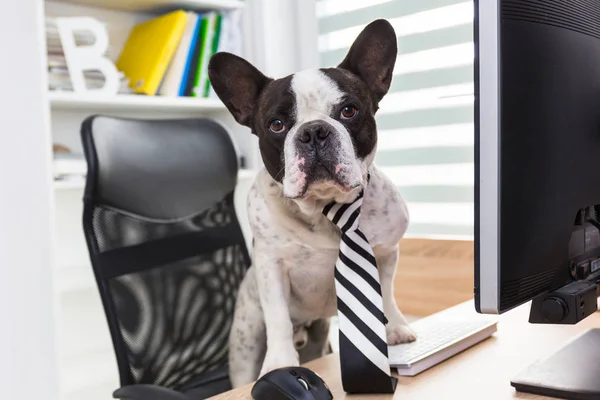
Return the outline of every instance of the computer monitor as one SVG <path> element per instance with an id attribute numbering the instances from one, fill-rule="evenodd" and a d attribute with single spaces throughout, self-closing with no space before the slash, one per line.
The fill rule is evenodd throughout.
<path id="1" fill-rule="evenodd" d="M 532 300 L 529 323 L 573 324 L 597 311 L 597 286 L 600 274 L 600 0 L 475 0 L 475 219 L 475 306 L 479 313 L 500 314 Z M 600 378 L 597 389 L 600 394 Z"/>

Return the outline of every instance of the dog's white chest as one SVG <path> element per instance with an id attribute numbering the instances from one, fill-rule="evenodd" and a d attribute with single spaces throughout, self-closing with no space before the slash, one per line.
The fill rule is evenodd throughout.
<path id="1" fill-rule="evenodd" d="M 338 255 L 337 250 L 322 250 L 315 252 L 312 248 L 298 247 L 288 266 L 288 272 L 290 280 L 290 314 L 292 318 L 301 321 L 309 321 L 334 315 L 337 309 L 334 280 L 335 263 Z"/>

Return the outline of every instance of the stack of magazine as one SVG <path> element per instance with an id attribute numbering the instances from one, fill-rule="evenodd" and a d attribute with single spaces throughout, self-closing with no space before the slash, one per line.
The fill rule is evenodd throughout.
<path id="1" fill-rule="evenodd" d="M 66 183 L 77 186 L 83 186 L 87 172 L 87 164 L 82 154 L 75 154 L 67 147 L 56 142 L 53 146 L 53 177 L 56 182 Z"/>
<path id="2" fill-rule="evenodd" d="M 69 71 L 57 27 L 55 18 L 51 17 L 46 17 L 45 23 L 47 47 L 48 75 L 48 81 L 49 89 L 55 91 L 74 91 Z M 85 71 L 84 76 L 85 84 L 87 89 L 98 89 L 104 87 L 104 77 L 99 71 Z M 75 34 L 75 42 L 77 46 L 87 46 L 92 45 L 95 41 L 94 35 L 90 32 L 84 31 L 77 31 Z M 133 91 L 129 87 L 129 83 L 124 73 L 120 72 L 121 83 L 119 93 L 130 93 Z M 106 55 L 110 56 L 110 47 Z"/>

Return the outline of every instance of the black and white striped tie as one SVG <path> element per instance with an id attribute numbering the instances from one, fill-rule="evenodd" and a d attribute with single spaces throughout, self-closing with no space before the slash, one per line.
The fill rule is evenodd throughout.
<path id="1" fill-rule="evenodd" d="M 359 229 L 360 210 L 363 200 L 362 192 L 354 202 L 345 204 L 330 203 L 323 210 L 323 214 L 341 229 L 342 237 L 335 272 L 335 282 L 338 307 L 340 360 L 343 389 L 348 393 L 390 394 L 395 391 L 397 379 L 391 376 L 388 354 L 385 325 L 387 321 L 384 315 L 381 291 L 377 266 L 373 251 L 365 236 Z"/>

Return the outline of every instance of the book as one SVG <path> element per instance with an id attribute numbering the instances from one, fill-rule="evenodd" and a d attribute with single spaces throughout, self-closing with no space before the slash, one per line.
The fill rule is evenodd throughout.
<path id="1" fill-rule="evenodd" d="M 207 72 L 208 64 L 212 51 L 212 45 L 217 19 L 217 13 L 213 11 L 206 13 L 206 22 L 203 23 L 201 37 L 201 47 L 191 96 L 196 97 L 203 97 L 204 90 L 208 76 L 208 70 Z"/>
<path id="2" fill-rule="evenodd" d="M 197 48 L 200 42 L 199 37 L 203 18 L 201 14 L 198 15 L 190 44 L 188 51 L 185 65 L 183 73 L 181 79 L 179 83 L 179 89 L 178 96 L 185 96 L 188 85 L 189 76 L 194 69 L 195 65 L 194 60 L 198 58 Z"/>
<path id="3" fill-rule="evenodd" d="M 198 19 L 198 15 L 194 12 L 187 12 L 187 22 L 183 34 L 176 51 L 167 70 L 162 84 L 159 90 L 159 94 L 165 96 L 178 96 L 180 87 L 192 41 L 193 41 Z"/>
<path id="4" fill-rule="evenodd" d="M 192 58 L 188 75 L 185 84 L 184 96 L 188 97 L 192 96 L 200 57 L 200 53 L 202 48 L 202 43 L 203 33 L 205 29 L 207 22 L 206 16 L 204 14 L 200 23 L 196 44 Z"/>
<path id="5" fill-rule="evenodd" d="M 163 79 L 183 34 L 188 18 L 187 11 L 177 10 L 135 25 L 130 33 L 116 64 L 117 68 L 125 73 L 130 82 L 130 87 L 137 93 L 149 95 L 155 95 Z"/>
<path id="6" fill-rule="evenodd" d="M 210 51 L 210 54 L 208 54 L 208 60 L 206 66 L 206 82 L 203 87 L 202 97 L 208 98 L 209 96 L 211 86 L 209 77 L 208 76 L 208 63 L 210 62 L 210 58 L 217 52 L 219 45 L 220 35 L 223 16 L 219 13 L 216 17 L 214 32 L 212 44 Z"/>

